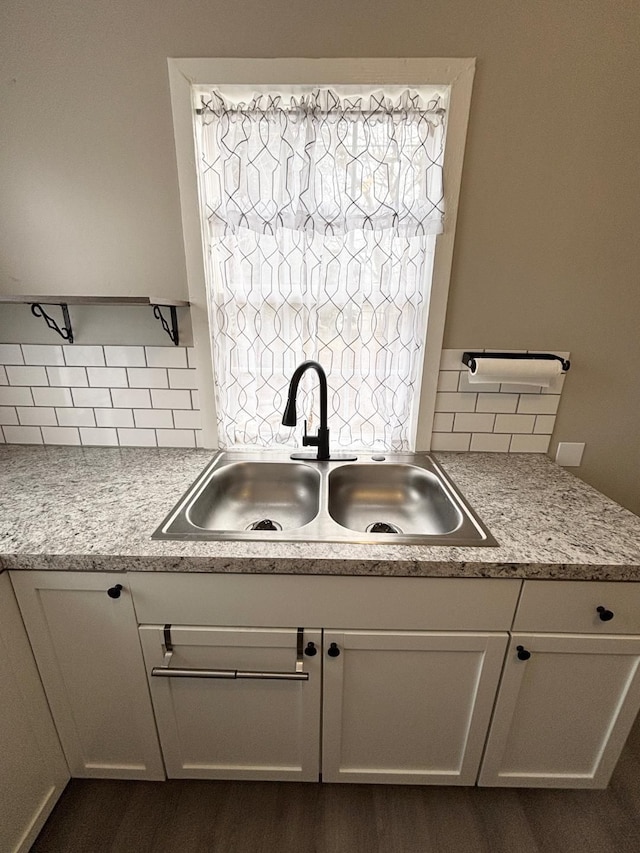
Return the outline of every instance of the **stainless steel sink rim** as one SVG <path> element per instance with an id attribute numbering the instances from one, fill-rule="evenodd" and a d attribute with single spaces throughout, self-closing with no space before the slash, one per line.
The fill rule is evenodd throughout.
<path id="1" fill-rule="evenodd" d="M 206 541 L 257 541 L 351 543 L 355 544 L 438 545 L 473 547 L 498 546 L 497 542 L 446 474 L 428 453 L 406 454 L 387 454 L 383 461 L 374 461 L 370 454 L 360 454 L 357 462 L 336 461 L 310 462 L 290 461 L 288 453 L 279 451 L 252 452 L 218 451 L 213 458 L 151 536 L 155 540 Z M 460 512 L 462 521 L 455 530 L 445 534 L 403 533 L 375 533 L 353 530 L 339 523 L 329 514 L 329 474 L 347 465 L 380 467 L 380 477 L 387 465 L 412 466 L 434 474 L 453 506 Z M 189 519 L 190 511 L 216 472 L 236 462 L 261 463 L 273 463 L 307 467 L 318 474 L 318 512 L 311 520 L 301 526 L 280 530 L 211 529 L 194 525 Z M 272 510 L 263 515 L 253 513 L 253 521 L 259 521 L 266 519 L 279 523 L 277 512 Z M 380 517 L 371 518 L 371 523 L 389 521 L 379 512 Z"/>

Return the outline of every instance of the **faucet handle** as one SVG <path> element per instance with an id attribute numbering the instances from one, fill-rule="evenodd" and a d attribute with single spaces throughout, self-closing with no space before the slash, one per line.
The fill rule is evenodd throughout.
<path id="1" fill-rule="evenodd" d="M 304 434 L 302 440 L 303 446 L 318 446 L 319 440 L 317 436 L 308 436 L 307 431 L 307 421 L 305 418 L 304 423 Z"/>

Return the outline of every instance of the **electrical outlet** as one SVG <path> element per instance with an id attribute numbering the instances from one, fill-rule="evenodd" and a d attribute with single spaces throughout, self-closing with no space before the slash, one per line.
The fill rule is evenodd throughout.
<path id="1" fill-rule="evenodd" d="M 566 467 L 575 467 L 580 466 L 585 446 L 585 443 L 569 442 L 559 442 L 557 448 L 555 460 L 557 464 Z"/>

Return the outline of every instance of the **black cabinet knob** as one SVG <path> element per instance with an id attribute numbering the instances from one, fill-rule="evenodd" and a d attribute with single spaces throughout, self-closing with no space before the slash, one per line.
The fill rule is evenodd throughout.
<path id="1" fill-rule="evenodd" d="M 527 660 L 531 657 L 531 653 L 527 650 L 521 645 L 516 646 L 517 654 L 518 659 L 523 661 Z"/>
<path id="2" fill-rule="evenodd" d="M 108 596 L 114 599 L 118 599 L 120 596 L 123 588 L 122 584 L 117 584 L 107 590 Z"/>
<path id="3" fill-rule="evenodd" d="M 600 621 L 611 621 L 614 617 L 614 613 L 603 606 L 598 606 L 596 609 L 599 615 Z"/>
<path id="4" fill-rule="evenodd" d="M 340 650 L 338 646 L 335 642 L 330 643 L 330 647 L 327 652 L 328 656 L 333 657 L 338 657 L 340 654 Z"/>
<path id="5" fill-rule="evenodd" d="M 304 654 L 311 657 L 317 655 L 317 648 L 313 642 L 309 641 L 304 651 Z"/>

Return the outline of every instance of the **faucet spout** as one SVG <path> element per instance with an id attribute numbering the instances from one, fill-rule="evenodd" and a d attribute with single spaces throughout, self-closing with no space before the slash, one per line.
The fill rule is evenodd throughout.
<path id="1" fill-rule="evenodd" d="M 283 425 L 295 427 L 297 422 L 296 407 L 296 399 L 299 382 L 306 371 L 311 368 L 317 372 L 320 385 L 320 425 L 316 436 L 308 436 L 306 430 L 306 420 L 302 446 L 317 446 L 318 450 L 316 458 L 321 461 L 330 459 L 329 444 L 329 433 L 327 421 L 327 380 L 325 372 L 319 362 L 312 360 L 306 360 L 297 367 L 290 381 L 287 402 L 282 420 Z"/>

